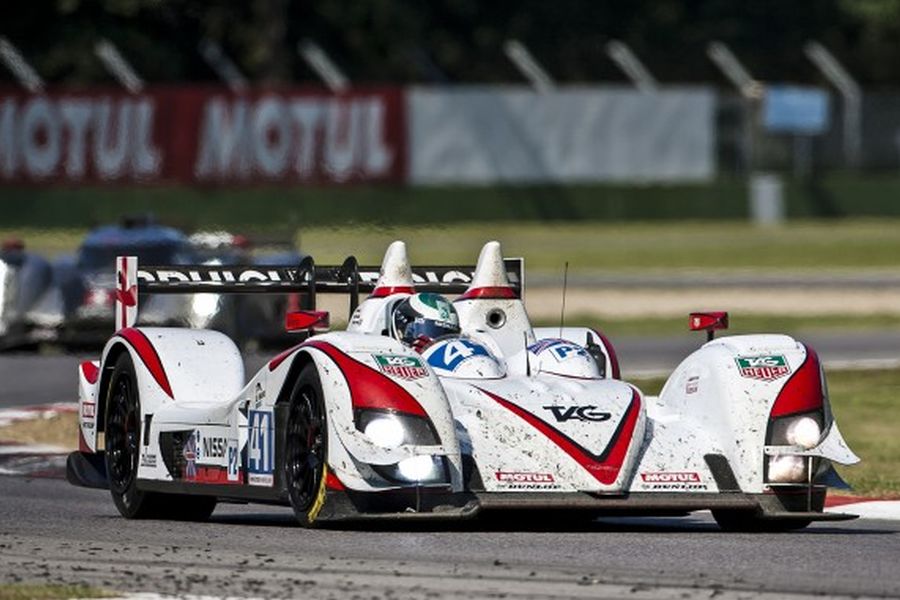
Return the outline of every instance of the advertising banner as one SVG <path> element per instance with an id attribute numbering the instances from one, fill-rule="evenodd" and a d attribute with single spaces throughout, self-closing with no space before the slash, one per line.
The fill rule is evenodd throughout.
<path id="1" fill-rule="evenodd" d="M 540 94 L 526 87 L 502 86 L 462 86 L 455 88 L 411 88 L 407 96 L 410 125 L 410 148 L 409 181 L 414 184 L 453 184 L 703 181 L 715 175 L 715 92 L 706 88 L 673 88 L 651 93 L 613 86 L 566 87 Z"/>
<path id="2" fill-rule="evenodd" d="M 398 88 L 357 89 L 337 95 L 315 90 L 287 89 L 260 91 L 237 95 L 214 89 L 183 86 L 154 88 L 136 96 L 119 91 L 57 92 L 33 95 L 0 90 L 0 183 L 90 183 L 123 182 L 217 184 L 291 183 L 334 184 L 368 182 L 403 182 L 406 172 L 406 128 L 402 90 Z"/>

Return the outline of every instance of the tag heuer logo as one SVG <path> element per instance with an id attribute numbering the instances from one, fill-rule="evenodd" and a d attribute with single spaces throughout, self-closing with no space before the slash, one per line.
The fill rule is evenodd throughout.
<path id="1" fill-rule="evenodd" d="M 742 377 L 755 379 L 763 381 L 773 381 L 784 376 L 788 375 L 791 371 L 784 356 L 778 355 L 771 355 L 769 356 L 747 357 L 739 357 L 735 359 Z"/>
<path id="2" fill-rule="evenodd" d="M 412 380 L 422 378 L 427 376 L 428 372 L 421 361 L 415 357 L 396 355 L 373 355 L 381 371 L 388 375 L 407 380 Z"/>

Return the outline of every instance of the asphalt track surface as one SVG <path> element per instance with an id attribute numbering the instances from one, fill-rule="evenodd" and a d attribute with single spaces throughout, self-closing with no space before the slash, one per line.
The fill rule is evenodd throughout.
<path id="1" fill-rule="evenodd" d="M 533 519 L 500 523 L 490 518 L 453 525 L 398 525 L 364 529 L 304 530 L 296 526 L 289 508 L 220 504 L 210 523 L 194 524 L 160 521 L 127 521 L 118 516 L 107 492 L 75 488 L 60 480 L 0 477 L 0 582 L 35 581 L 86 583 L 121 591 L 266 597 L 341 598 L 584 597 L 601 598 L 805 598 L 814 595 L 900 597 L 900 521 L 863 520 L 815 525 L 793 534 L 724 534 L 705 512 L 681 519 L 606 519 L 576 526 Z M 74 399 L 74 371 L 80 356 L 12 355 L 0 355 L 0 407 Z M 655 340 L 616 340 L 623 363 L 670 368 L 699 343 L 692 337 Z M 896 355 L 897 334 L 827 335 L 812 341 L 826 359 Z M 255 354 L 248 359 L 248 367 L 259 366 L 266 358 Z"/>
<path id="2" fill-rule="evenodd" d="M 576 527 L 534 520 L 501 527 L 489 519 L 456 525 L 308 530 L 296 526 L 289 508 L 220 504 L 209 523 L 192 524 L 164 521 L 126 521 L 117 515 L 107 492 L 74 488 L 62 480 L 0 478 L 0 582 L 27 581 L 86 583 L 120 591 L 267 597 L 343 598 L 576 597 L 613 598 L 784 598 L 793 595 L 900 597 L 900 522 L 856 521 L 811 526 L 802 532 L 787 534 L 725 534 L 706 515 L 677 519 L 604 519 Z"/>
<path id="3" fill-rule="evenodd" d="M 71 355 L 67 354 L 41 355 L 22 353 L 0 354 L 0 408 L 76 400 L 76 369 L 79 361 L 99 358 L 99 349 L 96 354 Z M 828 367 L 859 363 L 863 361 L 880 361 L 893 368 L 900 359 L 900 331 L 870 331 L 866 332 L 826 332 L 797 337 L 815 348 Z M 612 341 L 620 360 L 625 377 L 652 373 L 667 374 L 704 341 L 703 334 L 699 334 L 665 337 L 613 337 Z M 277 353 L 273 351 L 265 354 L 250 354 L 246 360 L 247 373 L 251 372 Z"/>

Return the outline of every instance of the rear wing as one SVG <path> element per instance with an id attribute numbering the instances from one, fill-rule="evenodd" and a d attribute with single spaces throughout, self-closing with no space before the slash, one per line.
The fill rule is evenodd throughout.
<path id="1" fill-rule="evenodd" d="M 373 292 L 380 275 L 380 266 L 360 266 L 356 258 L 351 256 L 338 266 L 317 266 L 311 257 L 306 257 L 296 266 L 272 265 L 225 266 L 221 265 L 183 265 L 149 266 L 138 265 L 137 257 L 117 257 L 116 329 L 132 326 L 137 319 L 138 293 L 157 294 L 301 293 L 301 306 L 309 311 L 316 308 L 316 295 L 322 293 L 344 293 L 350 296 L 350 313 L 358 307 L 360 294 Z M 422 266 L 412 267 L 413 280 L 418 291 L 448 294 L 460 294 L 465 292 L 474 277 L 475 265 L 459 266 Z M 510 283 L 521 298 L 524 288 L 524 258 L 506 258 L 504 262 Z"/>

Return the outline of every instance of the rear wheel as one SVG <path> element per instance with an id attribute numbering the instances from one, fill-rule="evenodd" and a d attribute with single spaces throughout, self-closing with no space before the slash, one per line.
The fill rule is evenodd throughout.
<path id="1" fill-rule="evenodd" d="M 768 533 L 785 532 L 803 529 L 812 522 L 808 519 L 779 519 L 775 520 L 760 518 L 756 512 L 736 510 L 712 510 L 713 516 L 719 526 L 723 531 L 732 532 Z"/>
<path id="2" fill-rule="evenodd" d="M 300 524 L 305 527 L 317 526 L 317 518 L 324 506 L 327 447 L 327 424 L 325 416 L 323 393 L 315 364 L 308 364 L 301 372 L 292 390 L 287 420 L 284 462 L 284 475 L 290 503 Z"/>
<path id="3" fill-rule="evenodd" d="M 182 520 L 206 520 L 215 508 L 216 498 L 200 496 L 179 496 L 141 491 L 137 485 L 137 474 L 141 440 L 141 411 L 134 366 L 129 354 L 125 352 L 118 357 L 113 371 L 106 403 L 105 426 L 105 457 L 110 491 L 114 502 L 121 515 L 127 518 L 166 518 Z"/>

